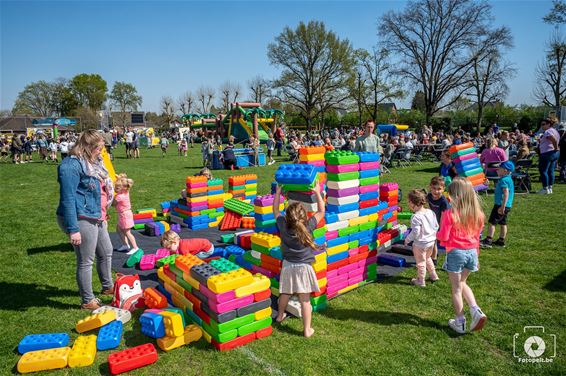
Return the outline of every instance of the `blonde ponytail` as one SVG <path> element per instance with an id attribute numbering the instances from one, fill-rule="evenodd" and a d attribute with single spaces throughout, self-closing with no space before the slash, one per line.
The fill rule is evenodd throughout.
<path id="1" fill-rule="evenodd" d="M 298 202 L 293 202 L 295 203 L 290 204 L 286 210 L 286 216 L 287 230 L 290 232 L 295 234 L 300 242 L 304 245 L 310 247 L 314 250 L 319 248 L 314 242 L 314 238 L 307 228 L 307 222 L 308 220 L 306 211 L 302 204 Z"/>

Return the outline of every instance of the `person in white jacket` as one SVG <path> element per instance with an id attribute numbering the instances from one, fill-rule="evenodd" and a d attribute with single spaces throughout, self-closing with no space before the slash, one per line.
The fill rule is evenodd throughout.
<path id="1" fill-rule="evenodd" d="M 426 200 L 426 193 L 422 190 L 412 190 L 408 195 L 408 205 L 410 209 L 414 214 L 411 218 L 411 231 L 404 241 L 407 246 L 412 240 L 413 244 L 412 249 L 416 261 L 417 273 L 417 278 L 413 278 L 410 282 L 414 285 L 422 287 L 426 287 L 425 277 L 428 270 L 430 282 L 434 282 L 439 279 L 433 261 L 431 257 L 436 239 L 436 235 L 439 228 L 435 213 L 431 210 L 424 207 Z"/>

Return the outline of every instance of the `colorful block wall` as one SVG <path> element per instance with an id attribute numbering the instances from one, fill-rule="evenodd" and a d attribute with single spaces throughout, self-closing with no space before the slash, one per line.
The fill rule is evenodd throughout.
<path id="1" fill-rule="evenodd" d="M 228 181 L 229 185 L 228 192 L 232 194 L 233 198 L 244 200 L 248 200 L 252 203 L 257 196 L 257 174 L 246 174 L 248 175 L 231 176 Z"/>
<path id="2" fill-rule="evenodd" d="M 472 184 L 476 190 L 483 190 L 489 188 L 485 183 L 486 178 L 480 160 L 473 143 L 469 142 L 468 143 L 457 145 L 453 145 L 449 150 L 451 157 L 459 176 L 466 177 Z"/>

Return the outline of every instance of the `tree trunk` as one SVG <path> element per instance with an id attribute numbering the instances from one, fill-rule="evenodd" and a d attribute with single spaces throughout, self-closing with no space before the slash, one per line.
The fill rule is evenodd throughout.
<path id="1" fill-rule="evenodd" d="M 477 132 L 479 133 L 481 132 L 481 128 L 483 117 L 483 106 L 478 103 L 477 120 Z"/>

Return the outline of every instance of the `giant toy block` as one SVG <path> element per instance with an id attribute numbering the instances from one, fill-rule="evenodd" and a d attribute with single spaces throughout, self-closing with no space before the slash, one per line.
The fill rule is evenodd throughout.
<path id="1" fill-rule="evenodd" d="M 253 202 L 257 195 L 257 181 L 258 179 L 256 174 L 246 174 L 248 175 L 231 176 L 228 181 L 229 185 L 228 192 L 232 194 L 233 198 Z"/>
<path id="2" fill-rule="evenodd" d="M 65 333 L 49 333 L 47 334 L 36 334 L 28 335 L 23 338 L 18 345 L 18 351 L 20 354 L 24 354 L 28 352 L 67 346 L 70 340 L 69 334 Z"/>
<path id="3" fill-rule="evenodd" d="M 135 347 L 126 349 L 122 351 L 111 354 L 108 357 L 108 363 L 110 372 L 114 375 L 122 373 L 149 365 L 157 361 L 158 357 L 157 351 L 152 343 L 149 343 L 141 345 Z"/>
<path id="4" fill-rule="evenodd" d="M 68 355 L 68 366 L 72 368 L 89 366 L 93 364 L 96 355 L 97 349 L 97 335 L 88 335 L 86 336 L 79 336 L 74 342 L 71 350 Z"/>
<path id="5" fill-rule="evenodd" d="M 261 232 L 274 234 L 278 232 L 275 217 L 273 211 L 273 205 L 274 195 L 268 194 L 270 195 L 258 196 L 254 201 L 254 207 L 255 229 L 256 232 Z M 285 197 L 280 196 L 280 204 L 279 209 L 282 214 L 284 214 Z"/>
<path id="6" fill-rule="evenodd" d="M 486 178 L 479 158 L 473 143 L 469 142 L 463 144 L 451 146 L 449 150 L 450 154 L 459 176 L 463 176 L 471 182 L 475 190 L 484 190 L 488 188 L 486 184 Z"/>
<path id="7" fill-rule="evenodd" d="M 59 347 L 50 349 L 26 352 L 19 360 L 17 364 L 17 369 L 19 373 L 25 373 L 62 368 L 66 367 L 68 363 L 68 356 L 71 349 L 70 347 Z"/>

